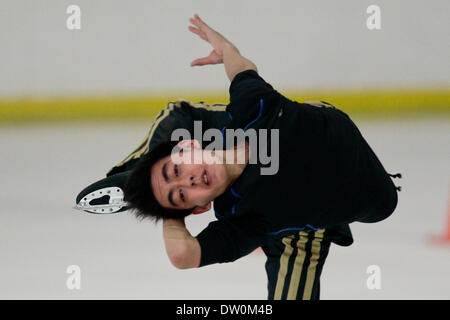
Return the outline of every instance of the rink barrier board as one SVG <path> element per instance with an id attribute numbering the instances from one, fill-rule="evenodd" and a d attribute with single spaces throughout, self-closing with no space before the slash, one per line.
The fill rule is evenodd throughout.
<path id="1" fill-rule="evenodd" d="M 208 104 L 219 103 L 227 104 L 229 98 L 226 92 L 216 93 L 165 93 L 143 95 L 129 95 L 79 96 L 73 97 L 65 96 L 43 97 L 0 97 L 0 123 L 52 122 L 93 120 L 98 121 L 151 119 L 172 100 L 183 99 L 195 102 L 203 101 Z M 285 91 L 279 90 L 282 94 L 291 99 L 299 102 L 306 101 L 322 100 L 332 104 L 351 115 L 358 115 L 370 117 L 411 117 L 427 115 L 437 115 L 446 117 L 450 115 L 450 89 L 441 89 L 437 90 L 383 90 L 361 91 Z"/>

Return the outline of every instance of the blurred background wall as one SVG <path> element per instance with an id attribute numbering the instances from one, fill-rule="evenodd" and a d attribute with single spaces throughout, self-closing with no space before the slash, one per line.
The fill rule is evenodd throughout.
<path id="1" fill-rule="evenodd" d="M 301 1 L 237 0 L 226 1 L 90 0 L 2 0 L 0 14 L 0 116 L 3 121 L 44 120 L 68 120 L 90 118 L 137 118 L 151 115 L 164 106 L 168 100 L 182 97 L 213 102 L 226 102 L 229 83 L 222 66 L 189 67 L 191 60 L 209 54 L 210 46 L 188 31 L 188 18 L 196 12 L 208 23 L 235 43 L 241 53 L 255 62 L 262 76 L 276 88 L 293 99 L 328 99 L 348 111 L 401 111 L 449 111 L 450 60 L 447 55 L 450 51 L 448 16 L 450 4 L 447 0 L 419 1 L 388 1 L 344 0 Z M 81 8 L 81 30 L 70 30 L 66 27 L 67 7 L 74 4 Z M 381 30 L 369 30 L 365 22 L 371 14 L 365 11 L 373 3 L 381 8 Z"/>

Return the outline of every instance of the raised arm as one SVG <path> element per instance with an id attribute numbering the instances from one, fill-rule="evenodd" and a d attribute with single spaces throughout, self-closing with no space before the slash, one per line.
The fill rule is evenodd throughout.
<path id="1" fill-rule="evenodd" d="M 210 27 L 196 14 L 189 20 L 193 26 L 189 26 L 189 30 L 194 33 L 204 40 L 211 44 L 213 48 L 209 56 L 197 59 L 192 62 L 190 66 L 200 66 L 212 64 L 224 64 L 227 75 L 230 81 L 239 73 L 246 70 L 253 70 L 257 72 L 257 68 L 253 62 L 242 56 L 236 47 L 222 35 Z"/>

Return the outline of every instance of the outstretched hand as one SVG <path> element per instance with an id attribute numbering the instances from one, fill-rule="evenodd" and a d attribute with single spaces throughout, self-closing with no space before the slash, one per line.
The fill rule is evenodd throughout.
<path id="1" fill-rule="evenodd" d="M 201 38 L 207 42 L 210 43 L 213 48 L 209 56 L 197 59 L 191 62 L 191 66 L 201 66 L 211 64 L 216 64 L 223 63 L 223 47 L 228 44 L 232 44 L 228 40 L 219 33 L 210 27 L 195 13 L 194 17 L 189 19 L 192 25 L 188 27 L 191 32 L 197 34 Z"/>

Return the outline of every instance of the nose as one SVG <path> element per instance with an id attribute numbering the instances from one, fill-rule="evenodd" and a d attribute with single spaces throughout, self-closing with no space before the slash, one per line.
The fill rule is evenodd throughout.
<path id="1" fill-rule="evenodd" d="M 182 179 L 177 183 L 180 187 L 191 187 L 197 185 L 199 182 L 200 181 L 193 176 L 189 175 Z"/>
<path id="2" fill-rule="evenodd" d="M 199 183 L 199 179 L 195 178 L 194 176 L 190 176 L 189 182 L 191 186 L 194 186 Z"/>

